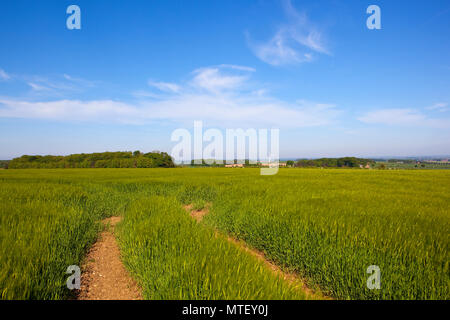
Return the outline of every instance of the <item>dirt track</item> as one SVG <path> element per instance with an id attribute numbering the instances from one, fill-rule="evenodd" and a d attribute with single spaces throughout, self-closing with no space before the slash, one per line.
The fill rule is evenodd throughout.
<path id="1" fill-rule="evenodd" d="M 130 276 L 122 263 L 120 259 L 120 252 L 114 234 L 114 227 L 121 219 L 121 217 L 113 217 L 102 220 L 106 227 L 104 232 L 102 232 L 98 240 L 91 248 L 86 258 L 81 274 L 81 286 L 78 300 L 142 300 L 141 290 Z"/>
<path id="2" fill-rule="evenodd" d="M 122 263 L 120 259 L 120 252 L 114 234 L 114 227 L 121 219 L 121 217 L 112 217 L 102 220 L 106 227 L 100 236 L 98 241 L 92 246 L 85 260 L 86 261 L 82 268 L 81 283 L 81 288 L 78 297 L 79 300 L 142 300 L 141 290 L 134 280 L 130 276 Z M 216 232 L 217 236 L 225 237 L 230 242 L 242 250 L 253 256 L 264 263 L 272 272 L 286 281 L 293 287 L 306 293 L 308 299 L 331 299 L 319 292 L 315 292 L 306 286 L 304 281 L 295 273 L 287 273 L 267 258 L 264 253 L 249 247 L 244 241 Z M 193 210 L 193 205 L 188 205 L 183 208 L 190 213 L 191 217 L 200 223 L 204 216 L 209 213 L 210 203 L 203 210 Z"/>
<path id="3" fill-rule="evenodd" d="M 267 258 L 264 253 L 254 248 L 249 247 L 244 241 L 236 239 L 227 235 L 222 235 L 220 232 L 216 231 L 217 236 L 221 236 L 225 237 L 228 241 L 232 243 L 240 249 L 246 252 L 265 264 L 267 268 L 271 270 L 275 274 L 283 279 L 287 282 L 293 287 L 304 292 L 308 299 L 332 299 L 324 295 L 320 292 L 316 292 L 306 286 L 305 282 L 297 274 L 293 273 L 289 273 L 284 271 L 278 266 Z M 190 213 L 191 217 L 200 223 L 204 216 L 205 216 L 209 213 L 210 203 L 208 203 L 203 209 L 199 210 L 194 210 L 192 205 L 187 205 L 183 208 Z"/>

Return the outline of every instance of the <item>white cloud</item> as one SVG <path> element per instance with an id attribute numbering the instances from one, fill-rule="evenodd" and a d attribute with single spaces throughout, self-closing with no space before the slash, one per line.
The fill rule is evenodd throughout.
<path id="1" fill-rule="evenodd" d="M 196 88 L 206 90 L 212 93 L 218 93 L 227 90 L 234 89 L 243 84 L 243 82 L 249 77 L 241 75 L 231 75 L 222 73 L 218 67 L 209 67 L 195 70 L 194 73 L 195 75 L 191 82 L 191 85 Z"/>
<path id="2" fill-rule="evenodd" d="M 6 73 L 3 69 L 0 69 L 0 80 L 8 80 L 12 77 L 10 75 Z"/>
<path id="3" fill-rule="evenodd" d="M 277 33 L 269 42 L 261 44 L 252 45 L 255 55 L 261 60 L 269 64 L 276 66 L 288 64 L 295 64 L 303 62 L 307 62 L 312 60 L 311 54 L 305 53 L 301 53 L 294 49 L 288 45 L 288 39 L 286 36 L 286 30 L 281 29 Z"/>
<path id="4" fill-rule="evenodd" d="M 66 74 L 65 75 L 50 78 L 38 76 L 28 76 L 20 77 L 21 80 L 26 82 L 26 83 L 32 90 L 32 92 L 42 95 L 53 96 L 63 96 L 68 93 L 79 92 L 88 87 L 92 87 L 94 86 L 93 82 L 78 78 L 74 78 Z"/>
<path id="5" fill-rule="evenodd" d="M 84 87 L 93 87 L 96 85 L 95 82 L 84 79 L 83 78 L 75 77 L 72 76 L 67 74 L 63 74 L 64 79 L 77 84 Z"/>
<path id="6" fill-rule="evenodd" d="M 274 36 L 266 42 L 260 43 L 256 43 L 251 40 L 247 33 L 248 44 L 258 58 L 267 63 L 276 66 L 309 62 L 313 60 L 313 52 L 325 54 L 330 54 L 324 43 L 323 36 L 316 26 L 309 21 L 306 14 L 297 12 L 289 0 L 284 1 L 284 8 L 289 21 L 288 23 L 280 26 Z"/>
<path id="7" fill-rule="evenodd" d="M 450 108 L 449 109 L 449 104 L 444 102 L 440 102 L 433 105 L 425 108 L 425 109 L 430 110 L 434 110 L 442 112 L 448 111 Z"/>
<path id="8" fill-rule="evenodd" d="M 32 90 L 37 91 L 44 91 L 51 90 L 50 88 L 36 83 L 30 82 L 26 83 L 31 87 Z"/>
<path id="9" fill-rule="evenodd" d="M 305 13 L 296 11 L 292 4 L 290 0 L 285 0 L 283 3 L 286 13 L 290 19 L 290 24 L 286 27 L 289 29 L 291 37 L 299 43 L 314 51 L 326 54 L 331 54 L 328 50 L 325 45 L 322 33 L 318 30 L 317 26 L 310 22 Z"/>
<path id="10" fill-rule="evenodd" d="M 13 117 L 39 119 L 63 120 L 82 120 L 97 121 L 106 117 L 106 119 L 115 119 L 120 120 L 121 117 L 137 116 L 135 108 L 126 104 L 109 100 L 99 101 L 60 100 L 41 102 L 35 102 L 7 99 L 0 99 L 0 104 L 5 107 L 0 109 L 0 117 Z"/>
<path id="11" fill-rule="evenodd" d="M 251 92 L 251 93 L 255 95 L 260 97 L 265 95 L 267 92 L 267 90 L 263 89 L 258 89 Z"/>
<path id="12" fill-rule="evenodd" d="M 237 70 L 252 72 L 253 72 L 257 71 L 255 69 L 250 67 L 237 65 L 227 64 L 222 64 L 218 66 L 224 68 L 229 68 Z"/>
<path id="13" fill-rule="evenodd" d="M 133 91 L 131 94 L 133 97 L 141 99 L 146 98 L 150 98 L 157 99 L 161 98 L 161 95 L 159 94 L 155 94 L 155 93 L 144 90 L 135 90 L 137 91 Z"/>
<path id="14" fill-rule="evenodd" d="M 0 117 L 47 119 L 62 121 L 83 121 L 107 123 L 147 124 L 156 121 L 169 121 L 179 124 L 190 124 L 195 120 L 202 120 L 208 125 L 213 125 L 219 127 L 288 127 L 293 128 L 326 125 L 334 121 L 339 112 L 334 105 L 315 103 L 301 100 L 294 103 L 285 102 L 266 95 L 264 89 L 254 87 L 243 72 L 249 72 L 250 70 L 230 68 L 233 73 L 222 71 L 223 67 L 211 67 L 194 70 L 192 78 L 185 86 L 177 85 L 178 92 L 170 92 L 164 95 L 156 95 L 143 91 L 135 91 L 134 95 L 140 98 L 135 102 L 125 102 L 110 100 L 91 100 L 87 101 L 64 99 L 48 101 L 27 101 L 23 99 L 0 98 Z"/>
<path id="15" fill-rule="evenodd" d="M 149 81 L 148 82 L 149 85 L 157 88 L 158 90 L 166 92 L 170 92 L 175 93 L 180 91 L 180 87 L 177 84 L 165 82 L 161 82 Z"/>
<path id="16" fill-rule="evenodd" d="M 403 126 L 425 126 L 439 128 L 450 128 L 450 119 L 440 118 L 432 118 L 418 110 L 411 109 L 405 108 L 394 108 L 392 109 L 382 109 L 374 111 L 369 112 L 362 116 L 357 119 L 363 122 L 371 124 L 398 125 Z"/>
<path id="17" fill-rule="evenodd" d="M 159 101 L 149 102 L 142 102 L 135 104 L 126 103 L 110 100 L 95 100 L 91 101 L 69 100 L 60 100 L 44 102 L 35 102 L 15 100 L 0 99 L 0 117 L 43 119 L 70 121 L 108 122 L 134 124 L 145 124 L 155 120 L 166 120 L 178 123 L 187 123 L 196 120 L 201 120 L 211 125 L 232 127 L 236 126 L 241 127 L 273 126 L 278 127 L 309 127 L 329 124 L 338 113 L 332 106 L 328 109 L 315 105 L 304 107 L 297 105 L 292 105 L 275 100 L 257 101 L 252 101 L 245 98 L 219 98 L 209 95 L 188 95 Z"/>

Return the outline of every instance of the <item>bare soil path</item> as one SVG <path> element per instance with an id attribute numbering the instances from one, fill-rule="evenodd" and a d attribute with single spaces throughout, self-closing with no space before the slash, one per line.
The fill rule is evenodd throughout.
<path id="1" fill-rule="evenodd" d="M 114 227 L 121 219 L 121 217 L 112 217 L 102 220 L 106 227 L 100 236 L 98 241 L 92 246 L 86 258 L 85 263 L 82 268 L 80 292 L 78 296 L 78 300 L 141 300 L 142 296 L 141 291 L 135 281 L 131 278 L 120 259 L 120 253 L 114 233 Z"/>
<path id="2" fill-rule="evenodd" d="M 330 300 L 332 298 L 325 295 L 321 292 L 317 290 L 313 290 L 307 286 L 304 280 L 297 274 L 284 271 L 277 265 L 268 259 L 263 252 L 251 247 L 243 241 L 221 233 L 216 230 L 216 235 L 225 237 L 228 241 L 232 243 L 240 249 L 255 257 L 258 260 L 263 262 L 269 270 L 270 269 L 274 274 L 288 282 L 293 288 L 303 291 L 306 295 L 308 299 L 321 299 Z M 200 223 L 204 216 L 208 215 L 211 204 L 208 203 L 203 209 L 199 210 L 193 209 L 193 205 L 187 205 L 183 208 L 190 213 L 191 217 Z"/>

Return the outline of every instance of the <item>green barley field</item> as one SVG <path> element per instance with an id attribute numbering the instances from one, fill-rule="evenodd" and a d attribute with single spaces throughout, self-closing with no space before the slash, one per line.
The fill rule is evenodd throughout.
<path id="1" fill-rule="evenodd" d="M 319 290 L 329 297 L 337 299 L 450 299 L 449 248 L 450 212 L 450 170 L 367 170 L 337 169 L 281 169 L 275 176 L 261 176 L 258 169 L 200 168 L 153 169 L 46 169 L 0 170 L 0 291 L 2 299 L 67 299 L 72 295 L 66 287 L 66 270 L 69 265 L 81 265 L 86 252 L 95 241 L 102 227 L 101 219 L 116 215 L 124 216 L 122 222 L 118 225 L 117 236 L 124 264 L 142 288 L 145 299 L 306 299 L 308 295 L 294 289 L 272 273 L 262 263 L 227 241 L 226 236 L 232 236 L 265 253 L 266 257 L 287 271 L 294 272 L 303 278 L 310 288 Z M 378 265 L 381 273 L 381 289 L 367 289 L 367 269 L 370 265 Z M 196 208 L 209 207 L 209 214 L 199 223 L 195 222 L 182 207 L 192 203 Z"/>

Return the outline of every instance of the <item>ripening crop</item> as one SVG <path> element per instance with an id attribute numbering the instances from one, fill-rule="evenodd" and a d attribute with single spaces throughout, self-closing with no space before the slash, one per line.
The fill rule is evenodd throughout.
<path id="1" fill-rule="evenodd" d="M 2 299 L 65 299 L 71 294 L 65 286 L 67 265 L 81 265 L 89 247 L 96 239 L 101 228 L 100 219 L 114 215 L 124 216 L 117 228 L 117 237 L 124 264 L 143 289 L 145 299 L 302 299 L 308 297 L 301 290 L 295 289 L 268 270 L 263 264 L 228 241 L 227 236 L 239 239 L 261 252 L 285 271 L 294 272 L 312 288 L 338 299 L 450 299 L 449 248 L 450 210 L 450 170 L 371 170 L 349 169 L 281 169 L 275 176 L 261 176 L 258 169 L 208 168 L 152 169 L 29 169 L 0 171 L 0 291 Z M 381 274 L 380 289 L 369 289 L 367 268 L 372 265 L 378 266 Z M 182 207 L 189 204 L 198 209 L 208 206 L 209 212 L 199 224 Z"/>

